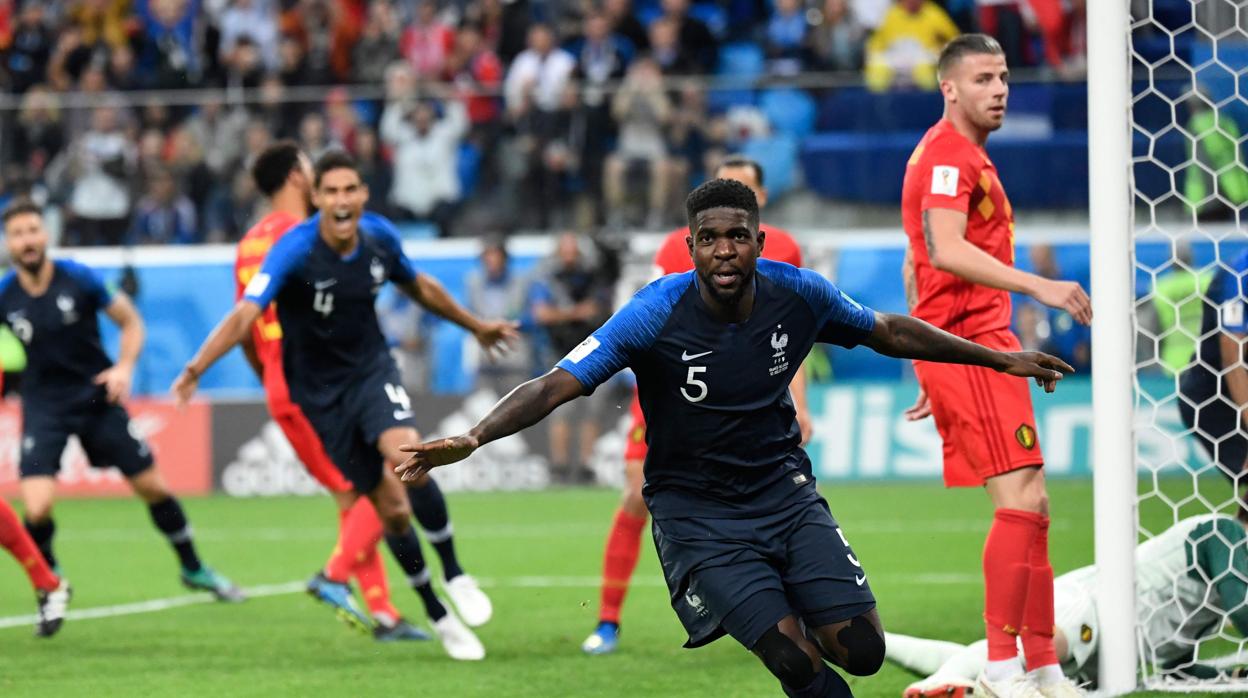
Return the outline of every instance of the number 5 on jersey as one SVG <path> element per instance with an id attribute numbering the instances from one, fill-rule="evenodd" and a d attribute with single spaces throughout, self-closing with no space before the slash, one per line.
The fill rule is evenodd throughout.
<path id="1" fill-rule="evenodd" d="M 706 398 L 708 390 L 707 384 L 703 381 L 697 378 L 698 374 L 708 371 L 706 366 L 689 366 L 687 376 L 686 387 L 681 387 L 681 392 L 685 399 L 692 403 L 700 402 Z M 696 395 L 690 393 L 688 387 L 696 388 Z"/>

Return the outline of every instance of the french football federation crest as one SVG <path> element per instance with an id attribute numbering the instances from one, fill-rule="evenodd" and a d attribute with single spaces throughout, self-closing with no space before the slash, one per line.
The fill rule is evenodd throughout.
<path id="1" fill-rule="evenodd" d="M 57 296 L 56 303 L 58 309 L 62 312 L 63 318 L 65 324 L 72 324 L 78 319 L 78 315 L 75 310 L 75 301 L 73 297 L 63 293 Z"/>
<path id="2" fill-rule="evenodd" d="M 772 358 L 779 358 L 784 356 L 784 350 L 788 343 L 789 337 L 787 333 L 780 334 L 773 332 L 770 342 L 772 347 L 776 351 Z"/>
<path id="3" fill-rule="evenodd" d="M 386 270 L 380 259 L 373 257 L 370 266 L 370 271 L 374 284 L 380 285 L 384 282 Z"/>

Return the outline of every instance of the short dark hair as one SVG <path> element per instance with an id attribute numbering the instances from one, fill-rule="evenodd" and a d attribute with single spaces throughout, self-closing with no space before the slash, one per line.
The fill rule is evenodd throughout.
<path id="1" fill-rule="evenodd" d="M 10 220 L 20 215 L 31 214 L 42 216 L 43 212 L 43 208 L 29 198 L 18 198 L 4 208 L 3 213 L 0 217 L 3 223 L 7 225 Z"/>
<path id="2" fill-rule="evenodd" d="M 720 163 L 716 169 L 716 173 L 725 168 L 749 168 L 753 169 L 757 183 L 760 187 L 764 185 L 764 169 L 757 161 L 742 155 L 733 155 L 727 157 Z"/>
<path id="3" fill-rule="evenodd" d="M 970 55 L 988 54 L 993 55 L 1004 55 L 1004 50 L 996 39 L 986 34 L 978 33 L 968 33 L 957 37 L 945 45 L 939 56 L 937 66 L 937 75 L 943 78 L 947 71 L 960 62 L 963 57 Z"/>
<path id="4" fill-rule="evenodd" d="M 344 150 L 333 149 L 322 155 L 316 162 L 314 168 L 314 186 L 319 187 L 324 174 L 330 171 L 338 169 L 349 169 L 359 174 L 359 169 L 355 159 Z"/>
<path id="5" fill-rule="evenodd" d="M 259 191 L 266 197 L 270 197 L 280 190 L 289 176 L 299 166 L 300 146 L 292 140 L 281 140 L 266 147 L 257 157 L 251 168 L 251 175 Z"/>
<path id="6" fill-rule="evenodd" d="M 695 188 L 686 198 L 686 211 L 689 225 L 692 231 L 698 213 L 708 209 L 722 207 L 747 211 L 751 224 L 757 226 L 759 218 L 759 210 L 756 197 L 751 189 L 739 181 L 724 179 L 713 179 Z"/>

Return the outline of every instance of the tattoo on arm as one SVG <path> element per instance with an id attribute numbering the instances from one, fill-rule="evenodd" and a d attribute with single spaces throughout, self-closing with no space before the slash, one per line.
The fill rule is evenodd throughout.
<path id="1" fill-rule="evenodd" d="M 908 310 L 912 313 L 917 303 L 917 290 L 913 254 L 912 250 L 908 247 L 902 269 L 903 281 L 907 303 Z"/>
<path id="2" fill-rule="evenodd" d="M 934 236 L 930 220 L 929 210 L 922 211 L 922 226 L 927 253 L 930 257 L 935 255 Z"/>

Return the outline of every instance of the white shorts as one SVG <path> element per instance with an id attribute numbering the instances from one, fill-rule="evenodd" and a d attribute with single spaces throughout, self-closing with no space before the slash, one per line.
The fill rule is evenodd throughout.
<path id="1" fill-rule="evenodd" d="M 1058 576 L 1054 582 L 1055 624 L 1067 640 L 1069 656 L 1062 663 L 1063 672 L 1069 677 L 1076 677 L 1094 682 L 1097 669 L 1096 659 L 1099 636 L 1094 591 L 1096 576 L 1094 567 L 1089 566 Z"/>

